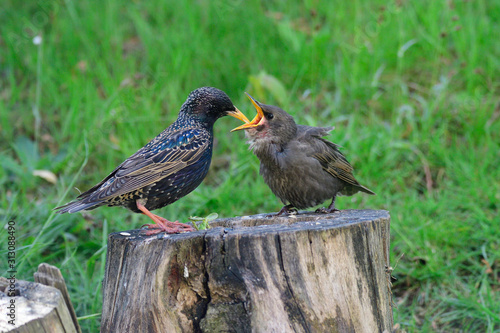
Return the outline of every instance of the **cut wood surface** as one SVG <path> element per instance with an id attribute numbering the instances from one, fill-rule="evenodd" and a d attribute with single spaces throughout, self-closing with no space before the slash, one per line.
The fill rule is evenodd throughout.
<path id="1" fill-rule="evenodd" d="M 0 307 L 2 310 L 2 315 L 0 318 L 0 332 L 33 333 L 74 333 L 81 332 L 78 324 L 74 322 L 64 296 L 57 288 L 39 283 L 19 280 L 15 282 L 15 296 L 11 297 L 8 293 L 12 282 L 3 277 L 0 277 Z M 60 273 L 58 269 L 54 267 L 43 263 L 42 265 L 47 265 L 42 268 L 42 272 L 47 272 L 47 268 L 52 273 L 54 268 Z M 12 312 L 13 316 L 8 316 L 9 308 L 14 303 L 14 307 Z M 65 289 L 64 279 L 62 283 Z"/>
<path id="2" fill-rule="evenodd" d="M 211 229 L 174 235 L 142 236 L 139 230 L 110 234 L 109 238 L 105 278 L 103 282 L 104 300 L 100 332 L 392 332 L 392 305 L 389 277 L 387 271 L 389 264 L 389 215 L 388 211 L 362 210 L 347 210 L 331 214 L 302 213 L 296 216 L 267 218 L 265 214 L 216 220 L 211 223 Z"/>
<path id="3" fill-rule="evenodd" d="M 46 263 L 43 263 L 38 266 L 38 271 L 34 273 L 34 281 L 44 285 L 53 287 L 59 290 L 63 297 L 68 310 L 71 316 L 71 318 L 78 333 L 82 332 L 78 323 L 76 314 L 70 299 L 69 293 L 66 286 L 65 281 L 60 271 L 57 267 L 50 265 Z"/>

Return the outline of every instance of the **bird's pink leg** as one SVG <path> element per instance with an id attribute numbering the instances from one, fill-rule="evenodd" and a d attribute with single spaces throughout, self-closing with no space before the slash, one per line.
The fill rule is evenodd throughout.
<path id="1" fill-rule="evenodd" d="M 178 222 L 179 221 L 172 222 L 166 219 L 152 213 L 142 204 L 137 200 L 136 203 L 138 209 L 145 215 L 152 219 L 156 224 L 148 224 L 144 225 L 149 229 L 145 233 L 147 236 L 157 234 L 163 232 L 170 234 L 179 233 L 189 231 L 194 231 L 194 228 L 186 224 Z"/>
<path id="2" fill-rule="evenodd" d="M 170 221 L 166 219 L 155 214 L 151 213 L 154 216 L 163 224 L 165 224 L 167 223 L 171 225 L 178 226 L 178 227 L 186 229 L 185 231 L 194 231 L 194 228 L 187 224 L 179 222 L 180 221 Z"/>

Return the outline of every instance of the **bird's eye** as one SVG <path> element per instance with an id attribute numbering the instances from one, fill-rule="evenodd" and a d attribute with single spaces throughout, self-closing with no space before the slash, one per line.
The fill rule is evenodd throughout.
<path id="1" fill-rule="evenodd" d="M 274 115 L 271 113 L 265 113 L 265 115 L 266 119 L 270 120 L 274 118 Z"/>

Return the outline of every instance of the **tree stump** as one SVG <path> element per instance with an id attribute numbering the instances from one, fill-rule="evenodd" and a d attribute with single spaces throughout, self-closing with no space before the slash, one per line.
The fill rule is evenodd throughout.
<path id="1" fill-rule="evenodd" d="M 12 279 L 10 280 L 0 276 L 0 307 L 2 310 L 2 315 L 0 318 L 0 332 L 33 333 L 76 333 L 81 332 L 62 276 L 58 268 L 44 263 L 39 265 L 38 272 L 35 273 L 35 279 L 38 283 Z"/>
<path id="2" fill-rule="evenodd" d="M 389 264 L 389 215 L 388 211 L 362 210 L 346 210 L 332 214 L 302 213 L 296 216 L 267 218 L 264 214 L 216 220 L 211 223 L 211 229 L 174 235 L 142 236 L 138 230 L 111 234 L 109 238 L 105 278 L 103 282 L 104 300 L 100 332 L 392 332 L 392 301 L 388 270 Z"/>

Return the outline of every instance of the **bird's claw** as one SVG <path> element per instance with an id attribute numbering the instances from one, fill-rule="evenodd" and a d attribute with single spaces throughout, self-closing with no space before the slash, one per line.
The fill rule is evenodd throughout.
<path id="1" fill-rule="evenodd" d="M 338 212 L 340 212 L 341 211 L 335 208 L 331 209 L 329 208 L 327 209 L 323 207 L 320 208 L 318 208 L 315 212 L 315 213 L 322 214 L 328 214 Z"/>
<path id="2" fill-rule="evenodd" d="M 270 214 L 265 217 L 272 217 L 285 216 L 296 215 L 298 214 L 298 210 L 288 205 L 286 206 L 285 206 L 276 214 Z"/>
<path id="3" fill-rule="evenodd" d="M 187 224 L 181 223 L 177 221 L 173 222 L 166 220 L 160 223 L 152 224 L 146 224 L 142 226 L 148 228 L 142 232 L 147 236 L 155 235 L 164 232 L 168 234 L 175 234 L 185 232 L 194 231 L 195 229 Z"/>

